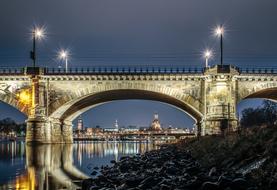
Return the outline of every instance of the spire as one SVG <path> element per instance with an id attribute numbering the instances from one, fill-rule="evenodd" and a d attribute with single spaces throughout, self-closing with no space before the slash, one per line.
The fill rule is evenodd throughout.
<path id="1" fill-rule="evenodd" d="M 117 130 L 119 128 L 118 121 L 116 118 L 114 126 Z"/>
<path id="2" fill-rule="evenodd" d="M 79 130 L 83 130 L 83 121 L 81 115 L 78 117 L 77 128 Z"/>

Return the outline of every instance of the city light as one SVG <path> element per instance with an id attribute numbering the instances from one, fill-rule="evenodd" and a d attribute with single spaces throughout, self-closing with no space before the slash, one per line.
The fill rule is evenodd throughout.
<path id="1" fill-rule="evenodd" d="M 58 54 L 58 58 L 65 61 L 65 63 L 66 73 L 68 70 L 68 60 L 69 54 L 68 50 L 67 50 L 61 49 L 63 50 L 60 50 Z"/>

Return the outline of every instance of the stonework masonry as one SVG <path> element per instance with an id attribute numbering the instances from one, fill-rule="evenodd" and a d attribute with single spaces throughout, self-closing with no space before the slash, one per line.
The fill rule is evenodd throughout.
<path id="1" fill-rule="evenodd" d="M 173 106 L 187 113 L 194 119 L 200 135 L 220 134 L 225 131 L 235 131 L 238 125 L 236 105 L 242 100 L 248 98 L 265 98 L 274 100 L 277 99 L 277 75 L 268 73 L 242 73 L 236 68 L 229 65 L 219 66 L 217 65 L 211 68 L 206 68 L 202 73 L 183 73 L 179 72 L 163 73 L 158 72 L 142 73 L 74 73 L 48 73 L 42 68 L 38 68 L 35 73 L 28 72 L 28 67 L 24 73 L 0 74 L 0 100 L 18 109 L 28 117 L 27 121 L 27 132 L 26 141 L 29 143 L 73 143 L 72 130 L 72 121 L 80 114 L 98 105 L 111 101 L 127 99 L 138 99 L 153 100 L 163 102 Z"/>

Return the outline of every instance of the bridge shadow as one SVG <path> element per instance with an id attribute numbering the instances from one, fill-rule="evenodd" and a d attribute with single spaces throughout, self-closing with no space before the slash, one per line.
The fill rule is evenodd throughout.
<path id="1" fill-rule="evenodd" d="M 85 179 L 89 177 L 76 168 L 73 164 L 73 145 L 69 144 L 58 144 L 54 145 L 40 145 L 26 146 L 26 163 L 27 167 L 28 175 L 34 175 L 28 178 L 33 179 L 33 183 L 32 181 L 28 182 L 35 185 L 36 189 L 49 189 L 53 190 L 58 189 L 80 189 L 81 184 L 81 180 Z"/>

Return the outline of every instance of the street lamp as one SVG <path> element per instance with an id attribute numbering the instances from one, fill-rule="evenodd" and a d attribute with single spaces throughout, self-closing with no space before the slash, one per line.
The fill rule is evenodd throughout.
<path id="1" fill-rule="evenodd" d="M 66 74 L 68 70 L 68 60 L 69 54 L 67 50 L 62 49 L 61 51 L 60 49 L 59 56 L 58 55 L 59 59 L 66 61 L 65 62 Z"/>
<path id="2" fill-rule="evenodd" d="M 224 29 L 223 25 L 219 25 L 221 26 L 217 26 L 214 32 L 215 36 L 220 38 L 220 42 L 221 56 L 221 67 L 223 64 L 223 41 Z"/>
<path id="3" fill-rule="evenodd" d="M 210 50 L 208 49 L 204 51 L 203 55 L 205 59 L 205 67 L 208 68 L 209 67 L 208 63 L 209 59 L 213 56 L 213 52 Z"/>
<path id="4" fill-rule="evenodd" d="M 37 66 L 36 65 L 36 40 L 40 40 L 44 38 L 45 36 L 45 29 L 42 27 L 34 27 L 32 30 L 33 47 L 33 49 L 30 53 L 30 57 L 33 61 L 33 67 Z"/>

